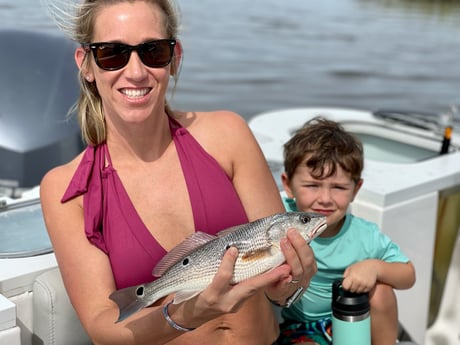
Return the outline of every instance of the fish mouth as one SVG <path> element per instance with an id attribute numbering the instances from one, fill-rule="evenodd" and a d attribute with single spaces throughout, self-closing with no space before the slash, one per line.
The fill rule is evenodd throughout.
<path id="1" fill-rule="evenodd" d="M 326 220 L 323 220 L 322 222 L 317 225 L 309 232 L 308 237 L 308 242 L 312 241 L 314 239 L 320 235 L 327 227 L 327 225 Z"/>

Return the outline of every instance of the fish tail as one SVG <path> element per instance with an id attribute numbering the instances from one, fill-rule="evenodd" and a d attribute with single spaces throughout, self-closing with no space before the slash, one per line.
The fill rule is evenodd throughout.
<path id="1" fill-rule="evenodd" d="M 135 313 L 146 307 L 150 304 L 147 300 L 144 295 L 144 286 L 140 285 L 126 288 L 118 290 L 112 293 L 109 297 L 112 300 L 118 305 L 119 309 L 119 317 L 115 323 L 121 322 Z"/>

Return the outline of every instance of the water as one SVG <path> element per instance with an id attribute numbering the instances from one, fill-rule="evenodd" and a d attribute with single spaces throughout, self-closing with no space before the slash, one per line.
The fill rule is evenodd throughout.
<path id="1" fill-rule="evenodd" d="M 460 104 L 459 88 L 460 84 L 460 1 L 346 0 L 310 1 L 302 0 L 228 0 L 179 0 L 183 15 L 183 30 L 181 36 L 185 50 L 185 57 L 178 87 L 172 102 L 178 108 L 196 110 L 230 109 L 240 113 L 247 119 L 260 112 L 290 107 L 313 106 L 340 106 L 364 109 L 393 108 L 439 112 L 448 110 L 451 105 Z M 37 0 L 0 0 L 0 27 L 27 28 L 49 31 L 57 30 Z"/>

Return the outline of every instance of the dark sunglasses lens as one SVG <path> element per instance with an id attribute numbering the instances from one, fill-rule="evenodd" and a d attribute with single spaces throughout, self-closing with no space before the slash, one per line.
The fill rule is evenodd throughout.
<path id="1" fill-rule="evenodd" d="M 142 45 L 141 53 L 144 64 L 150 67 L 162 67 L 168 65 L 170 62 L 172 57 L 173 47 L 172 43 L 168 40 L 161 41 L 149 42 Z"/>
<path id="2" fill-rule="evenodd" d="M 113 70 L 119 69 L 126 65 L 129 60 L 130 54 L 129 49 L 125 46 L 121 44 L 115 43 L 111 43 L 98 46 L 95 51 L 96 62 L 102 69 Z"/>

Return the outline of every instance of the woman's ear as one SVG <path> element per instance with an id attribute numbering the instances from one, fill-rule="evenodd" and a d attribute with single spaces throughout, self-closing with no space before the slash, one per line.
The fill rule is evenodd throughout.
<path id="1" fill-rule="evenodd" d="M 176 76 L 176 75 L 180 70 L 180 68 L 183 56 L 183 48 L 180 40 L 176 40 L 176 44 L 174 48 L 174 53 L 173 58 L 171 62 L 171 67 L 170 72 L 171 76 Z"/>
<path id="2" fill-rule="evenodd" d="M 82 67 L 83 62 L 87 52 L 83 47 L 79 47 L 77 48 L 76 48 L 74 56 L 75 60 L 76 63 L 78 68 L 81 69 Z"/>
<path id="3" fill-rule="evenodd" d="M 290 182 L 288 177 L 286 173 L 284 171 L 281 175 L 281 181 L 284 189 L 288 198 L 294 198 L 291 187 L 290 186 Z"/>
<path id="4" fill-rule="evenodd" d="M 80 47 L 78 47 L 75 51 L 74 57 L 77 65 L 85 79 L 89 82 L 93 82 L 94 81 L 94 77 L 92 73 L 84 69 L 83 70 L 83 65 L 85 57 L 87 53 L 87 52 L 84 48 Z"/>

